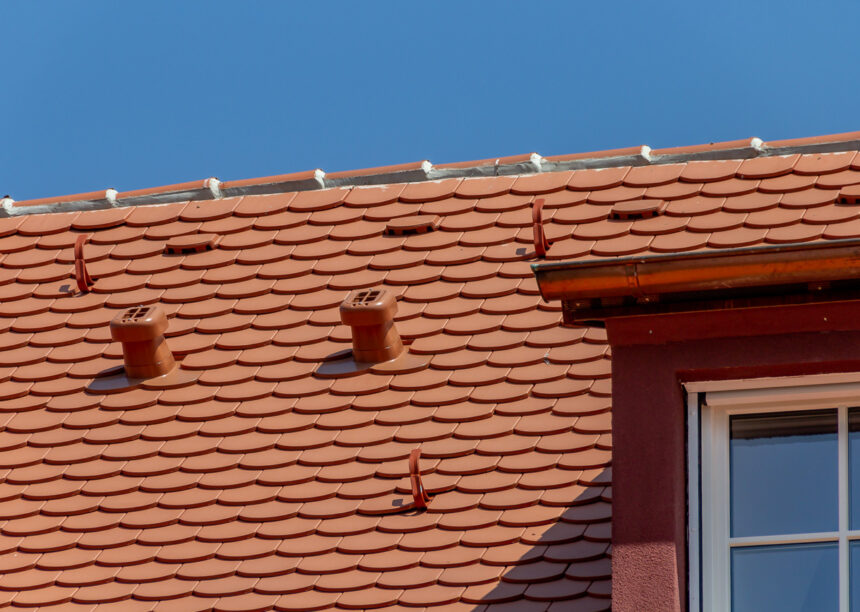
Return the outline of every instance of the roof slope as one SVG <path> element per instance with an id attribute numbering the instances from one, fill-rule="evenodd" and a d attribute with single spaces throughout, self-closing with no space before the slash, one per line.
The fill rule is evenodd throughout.
<path id="1" fill-rule="evenodd" d="M 334 189 L 0 219 L 0 521 L 0 601 L 27 608 L 66 603 L 129 610 L 377 609 L 600 610 L 609 608 L 611 471 L 610 358 L 602 331 L 560 327 L 559 305 L 541 303 L 529 265 L 535 261 L 531 209 L 536 195 L 547 198 L 543 216 L 551 261 L 860 236 L 860 207 L 834 204 L 840 188 L 860 183 L 860 161 L 853 152 L 597 169 Z M 315 376 L 320 363 L 350 346 L 350 330 L 339 324 L 338 306 L 350 289 L 383 286 L 399 295 L 398 329 L 412 352 L 428 356 L 430 367 L 418 372 L 364 374 L 336 379 Z M 85 390 L 94 377 L 121 363 L 121 347 L 110 342 L 109 321 L 125 307 L 159 302 L 171 317 L 167 341 L 184 368 L 200 373 L 196 385 L 95 396 Z M 407 456 L 418 446 L 425 486 L 435 494 L 426 513 L 375 514 L 410 500 Z M 385 235 L 386 223 L 417 214 L 440 216 L 439 231 L 407 236 Z M 75 293 L 73 245 L 81 232 L 91 236 L 85 251 L 94 285 L 90 294 Z M 165 254 L 167 242 L 190 234 L 213 234 L 215 250 L 183 255 Z M 624 205 L 626 211 L 663 209 L 653 218 L 609 219 L 618 202 L 659 201 Z"/>

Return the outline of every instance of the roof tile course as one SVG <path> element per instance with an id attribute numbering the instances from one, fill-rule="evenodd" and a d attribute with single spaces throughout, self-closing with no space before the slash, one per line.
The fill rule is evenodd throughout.
<path id="1" fill-rule="evenodd" d="M 530 208 L 538 195 L 546 198 L 547 260 L 662 253 L 858 236 L 860 211 L 836 202 L 839 188 L 860 182 L 851 153 L 814 154 L 730 161 L 708 161 L 335 189 L 0 220 L 0 448 L 3 554 L 0 589 L 15 607 L 114 606 L 118 609 L 293 610 L 328 609 L 600 610 L 609 608 L 611 485 L 610 361 L 603 332 L 561 327 L 559 306 L 542 304 L 528 266 L 534 259 Z M 320 363 L 343 356 L 351 347 L 349 327 L 341 326 L 337 307 L 350 289 L 383 286 L 398 297 L 397 327 L 410 353 L 429 357 L 429 365 L 416 371 L 370 371 L 349 377 L 316 373 Z M 91 380 L 121 368 L 123 351 L 111 339 L 107 324 L 123 307 L 159 302 L 171 318 L 166 338 L 182 369 L 195 374 L 186 387 L 135 389 L 105 396 L 87 389 Z M 418 447 L 424 487 L 433 495 L 426 511 L 400 510 L 411 502 L 407 458 Z M 91 237 L 83 252 L 95 283 L 90 294 L 74 293 L 72 245 L 82 231 Z M 386 235 L 385 222 L 421 215 L 438 215 L 439 227 L 423 234 Z M 610 219 L 614 204 L 646 198 L 651 219 Z"/>

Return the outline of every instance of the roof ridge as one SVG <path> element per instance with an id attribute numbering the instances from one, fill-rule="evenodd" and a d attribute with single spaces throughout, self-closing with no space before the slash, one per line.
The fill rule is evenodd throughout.
<path id="1" fill-rule="evenodd" d="M 658 149 L 653 149 L 647 145 L 602 151 L 544 157 L 536 153 L 471 161 L 435 165 L 427 160 L 411 163 L 356 170 L 327 173 L 319 169 L 288 174 L 222 182 L 214 177 L 196 181 L 122 192 L 110 189 L 85 193 L 17 201 L 8 196 L 0 199 L 0 218 L 30 214 L 91 210 L 142 205 L 164 204 L 182 201 L 216 199 L 246 195 L 269 194 L 344 187 L 358 187 L 397 183 L 423 182 L 453 178 L 468 178 L 534 174 L 586 169 L 598 169 L 622 166 L 645 166 L 700 161 L 732 160 L 795 154 L 828 153 L 860 149 L 860 131 L 821 136 L 765 142 L 758 138 Z"/>

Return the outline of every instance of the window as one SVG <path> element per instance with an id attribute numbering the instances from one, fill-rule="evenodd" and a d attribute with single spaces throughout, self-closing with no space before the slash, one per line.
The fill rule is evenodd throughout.
<path id="1" fill-rule="evenodd" d="M 790 378 L 784 387 L 767 387 L 759 380 L 755 389 L 732 389 L 725 383 L 717 384 L 715 390 L 691 394 L 688 415 L 690 422 L 690 610 L 748 612 L 860 612 L 860 383 L 806 384 Z"/>

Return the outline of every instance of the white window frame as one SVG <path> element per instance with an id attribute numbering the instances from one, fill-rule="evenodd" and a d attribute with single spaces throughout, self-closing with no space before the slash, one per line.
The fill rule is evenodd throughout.
<path id="1" fill-rule="evenodd" d="M 839 542 L 839 612 L 849 612 L 849 541 L 860 540 L 860 530 L 849 530 L 849 494 L 847 417 L 849 408 L 860 407 L 860 373 L 687 383 L 688 469 L 688 559 L 689 610 L 704 612 L 730 610 L 730 549 L 743 545 L 820 542 Z M 736 414 L 777 412 L 836 408 L 838 420 L 838 484 L 839 496 L 838 531 L 824 534 L 799 534 L 743 538 L 729 538 L 729 417 Z"/>

